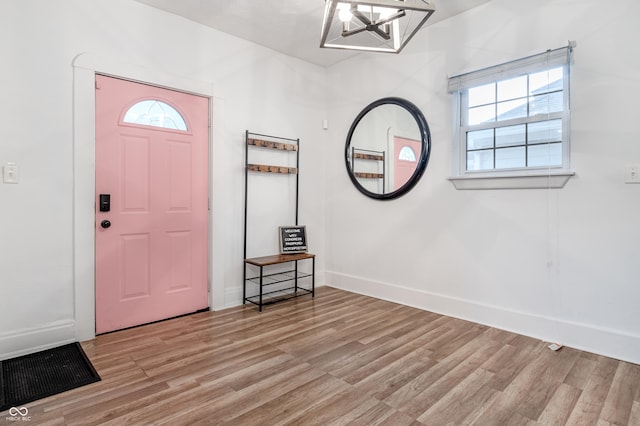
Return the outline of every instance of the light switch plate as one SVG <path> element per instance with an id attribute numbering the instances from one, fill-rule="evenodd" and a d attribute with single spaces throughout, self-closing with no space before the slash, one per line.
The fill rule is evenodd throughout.
<path id="1" fill-rule="evenodd" d="M 6 184 L 17 184 L 19 180 L 19 169 L 17 164 L 9 162 L 3 166 L 3 182 Z"/>
<path id="2" fill-rule="evenodd" d="M 640 183 L 640 165 L 636 164 L 632 165 L 626 165 L 625 168 L 625 183 Z"/>

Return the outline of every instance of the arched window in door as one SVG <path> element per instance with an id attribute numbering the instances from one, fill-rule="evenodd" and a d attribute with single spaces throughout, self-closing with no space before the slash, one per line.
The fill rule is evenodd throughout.
<path id="1" fill-rule="evenodd" d="M 139 101 L 129 108 L 124 117 L 123 122 L 125 123 L 142 125 L 184 131 L 188 131 L 187 126 L 185 121 L 181 114 L 173 107 L 165 102 L 154 99 Z"/>
<path id="2" fill-rule="evenodd" d="M 404 146 L 400 151 L 398 155 L 398 159 L 401 160 L 414 162 L 418 161 L 415 153 L 409 146 Z"/>

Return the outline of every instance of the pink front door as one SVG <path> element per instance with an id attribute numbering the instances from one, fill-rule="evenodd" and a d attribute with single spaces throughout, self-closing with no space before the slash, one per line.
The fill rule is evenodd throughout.
<path id="1" fill-rule="evenodd" d="M 209 110 L 207 98 L 99 75 L 96 81 L 96 334 L 151 322 L 208 308 L 208 122 Z M 106 199 L 100 194 L 109 195 L 109 206 Z"/>
<path id="2" fill-rule="evenodd" d="M 396 190 L 403 186 L 414 174 L 421 151 L 421 145 L 420 141 L 395 136 L 394 139 L 394 186 L 393 190 Z"/>

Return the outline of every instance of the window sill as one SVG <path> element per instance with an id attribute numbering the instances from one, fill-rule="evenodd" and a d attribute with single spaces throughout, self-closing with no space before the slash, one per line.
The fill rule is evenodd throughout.
<path id="1" fill-rule="evenodd" d="M 562 171 L 542 174 L 533 174 L 529 175 L 525 174 L 498 175 L 471 175 L 450 177 L 448 178 L 457 190 L 505 189 L 536 189 L 563 188 L 570 178 L 576 174 L 572 171 Z"/>

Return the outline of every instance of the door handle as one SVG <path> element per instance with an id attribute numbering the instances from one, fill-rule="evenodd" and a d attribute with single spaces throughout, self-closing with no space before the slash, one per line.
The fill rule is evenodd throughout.
<path id="1" fill-rule="evenodd" d="M 111 226 L 111 222 L 108 220 L 103 220 L 101 223 L 101 227 L 105 229 L 109 228 Z"/>

